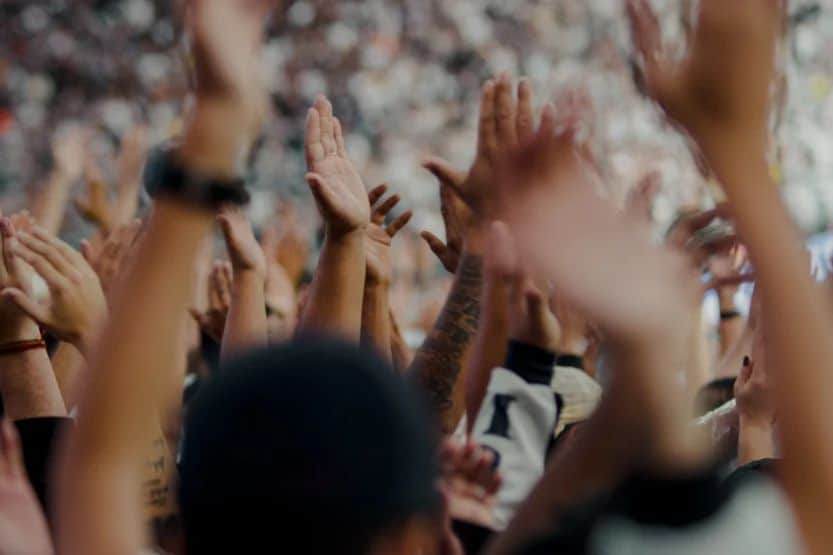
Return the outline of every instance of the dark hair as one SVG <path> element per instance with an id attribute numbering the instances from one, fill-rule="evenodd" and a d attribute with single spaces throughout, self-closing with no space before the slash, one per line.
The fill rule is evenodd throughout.
<path id="1" fill-rule="evenodd" d="M 180 503 L 188 553 L 270 551 L 278 543 L 291 546 L 297 553 L 366 553 L 376 538 L 416 515 L 433 513 L 438 507 L 438 496 L 434 489 L 436 440 L 424 406 L 409 386 L 374 356 L 339 342 L 306 340 L 292 345 L 256 351 L 223 368 L 197 395 L 187 415 L 181 466 Z"/>

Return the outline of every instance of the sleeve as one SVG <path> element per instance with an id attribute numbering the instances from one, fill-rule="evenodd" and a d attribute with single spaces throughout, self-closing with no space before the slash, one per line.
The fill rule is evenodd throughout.
<path id="1" fill-rule="evenodd" d="M 473 434 L 475 441 L 494 452 L 503 478 L 503 485 L 498 493 L 495 514 L 496 523 L 501 530 L 506 526 L 517 508 L 523 501 L 543 473 L 546 454 L 558 417 L 559 407 L 551 386 L 556 354 L 533 346 L 511 341 L 505 366 L 494 370 L 484 399 L 474 425 Z"/>

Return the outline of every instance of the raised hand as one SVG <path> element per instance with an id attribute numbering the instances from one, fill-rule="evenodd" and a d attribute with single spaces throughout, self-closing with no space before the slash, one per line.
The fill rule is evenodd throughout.
<path id="1" fill-rule="evenodd" d="M 287 200 L 282 200 L 276 216 L 276 223 L 269 226 L 263 234 L 261 244 L 268 257 L 278 263 L 287 275 L 293 287 L 297 287 L 303 277 L 310 251 L 310 240 L 299 224 L 297 210 L 294 204 Z"/>
<path id="2" fill-rule="evenodd" d="M 441 212 L 446 233 L 446 243 L 430 232 L 424 230 L 420 235 L 448 272 L 454 274 L 457 269 L 462 251 L 466 228 L 473 225 L 474 217 L 470 209 L 450 186 L 441 182 L 440 189 Z M 437 164 L 441 164 L 445 162 L 435 161 L 430 161 L 425 163 L 427 168 L 434 168 L 431 173 L 439 172 Z"/>
<path id="3" fill-rule="evenodd" d="M 492 211 L 489 202 L 496 177 L 495 173 L 499 161 L 506 153 L 531 140 L 535 132 L 535 126 L 532 103 L 532 88 L 527 80 L 521 80 L 515 97 L 511 79 L 505 74 L 496 79 L 488 81 L 483 88 L 481 100 L 477 152 L 473 163 L 468 173 L 460 172 L 442 159 L 432 158 L 425 162 L 424 167 L 438 178 L 440 183 L 443 214 L 449 246 L 453 248 L 462 241 L 461 236 L 465 229 Z M 549 105 L 544 112 L 545 117 L 552 118 L 552 109 Z M 439 243 L 424 236 L 433 250 Z M 459 199 L 450 196 L 452 190 L 457 193 Z"/>
<path id="4" fill-rule="evenodd" d="M 118 194 L 115 211 L 115 224 L 124 224 L 135 218 L 138 202 L 138 193 L 141 186 L 142 173 L 148 150 L 148 137 L 147 128 L 143 125 L 137 125 L 128 131 L 122 138 L 117 162 L 118 174 Z"/>
<path id="5" fill-rule="evenodd" d="M 52 332 L 58 338 L 73 344 L 82 352 L 88 351 L 101 323 L 106 316 L 107 306 L 98 276 L 81 254 L 59 239 L 36 227 L 31 233 L 19 232 L 14 235 L 17 240 L 12 247 L 12 254 L 29 264 L 45 281 L 50 291 L 49 302 L 40 302 L 33 297 L 31 292 L 24 287 L 7 287 L 2 290 L 2 296 L 13 303 L 27 315 Z"/>
<path id="6" fill-rule="evenodd" d="M 785 25 L 784 4 L 781 0 L 755 0 L 739 2 L 726 2 L 719 0 L 703 0 L 700 4 L 699 13 L 687 57 L 677 65 L 663 46 L 659 23 L 647 0 L 628 0 L 627 9 L 631 25 L 634 43 L 642 58 L 645 86 L 648 92 L 664 109 L 668 115 L 690 133 L 710 158 L 716 148 L 723 148 L 726 142 L 746 138 L 755 142 L 760 154 L 765 151 L 767 135 L 766 130 L 771 103 L 770 92 L 775 70 L 775 40 Z"/>
<path id="7" fill-rule="evenodd" d="M 332 105 L 326 98 L 320 95 L 308 113 L 306 127 L 306 157 L 308 169 L 307 180 L 325 224 L 328 233 L 335 236 L 341 236 L 364 228 L 370 220 L 370 206 L 366 189 L 346 151 L 340 122 L 333 116 Z"/>
<path id="8" fill-rule="evenodd" d="M 543 288 L 536 283 L 523 260 L 519 256 L 509 229 L 503 222 L 494 222 L 491 227 L 490 243 L 491 247 L 486 256 L 485 264 L 486 272 L 503 279 L 508 287 L 509 314 L 508 325 L 509 338 L 555 352 L 558 346 L 561 335 L 561 329 L 558 321 L 550 309 L 548 295 L 543 292 Z"/>
<path id="9" fill-rule="evenodd" d="M 219 344 L 222 340 L 229 310 L 232 301 L 231 296 L 231 289 L 233 280 L 232 273 L 232 266 L 229 262 L 215 261 L 209 276 L 209 285 L 208 292 L 209 304 L 207 310 L 201 313 L 193 309 L 189 312 L 205 333 Z"/>
<path id="10" fill-rule="evenodd" d="M 217 97 L 232 98 L 251 109 L 263 109 L 266 98 L 258 70 L 259 59 L 256 55 L 263 40 L 268 13 L 276 2 L 268 0 L 243 1 L 213 0 L 191 0 L 190 28 L 193 35 L 198 95 L 205 97 Z"/>
<path id="11" fill-rule="evenodd" d="M 122 138 L 117 163 L 120 188 L 139 184 L 147 153 L 148 145 L 148 129 L 143 125 L 137 125 L 129 130 Z"/>
<path id="12" fill-rule="evenodd" d="M 495 525 L 493 511 L 497 492 L 502 482 L 502 478 L 496 467 L 493 453 L 470 441 L 462 445 L 449 438 L 444 443 L 441 450 L 441 460 L 443 491 L 447 496 L 449 514 L 451 518 L 492 529 Z"/>
<path id="13" fill-rule="evenodd" d="M 268 97 L 259 69 L 264 33 L 270 9 L 275 2 L 266 0 L 189 0 L 188 27 L 192 39 L 196 86 L 196 100 L 193 113 L 183 134 L 183 140 L 179 155 L 189 168 L 213 175 L 239 175 L 241 162 L 258 132 L 268 112 Z"/>
<path id="14" fill-rule="evenodd" d="M 85 166 L 86 195 L 77 197 L 74 201 L 74 205 L 83 218 L 97 226 L 105 234 L 109 232 L 113 221 L 112 207 L 110 201 L 107 183 L 98 164 L 92 157 L 88 155 Z"/>
<path id="15" fill-rule="evenodd" d="M 24 291 L 31 295 L 33 274 L 30 267 L 13 254 L 17 243 L 15 226 L 10 218 L 0 218 L 0 233 L 2 237 L 2 260 L 0 264 L 0 290 L 12 288 Z M 40 334 L 36 323 L 10 299 L 4 296 L 0 300 L 0 340 L 4 343 L 16 341 L 39 339 Z"/>
<path id="16" fill-rule="evenodd" d="M 218 218 L 223 234 L 232 268 L 235 274 L 246 272 L 253 272 L 263 280 L 266 280 L 267 268 L 266 260 L 263 250 L 255 237 L 251 224 L 241 209 L 236 207 L 227 207 L 222 209 Z"/>
<path id="17" fill-rule="evenodd" d="M 536 264 L 555 285 L 568 301 L 613 332 L 627 337 L 635 333 L 652 341 L 667 332 L 667 322 L 685 315 L 688 308 L 699 302 L 702 292 L 695 267 L 682 253 L 670 248 L 659 248 L 652 245 L 649 223 L 622 214 L 593 191 L 593 180 L 574 149 L 570 131 L 555 136 L 551 127 L 544 124 L 533 143 L 510 161 L 503 175 L 501 198 L 513 201 L 500 203 L 508 207 L 507 215 L 519 251 L 525 259 Z M 558 238 L 558 255 L 542 256 L 554 238 Z"/>
<path id="18" fill-rule="evenodd" d="M 66 184 L 71 184 L 81 178 L 86 158 L 86 151 L 89 134 L 88 130 L 78 127 L 60 131 L 52 140 L 52 153 L 55 171 L 60 174 Z"/>
<path id="19" fill-rule="evenodd" d="M 111 232 L 99 249 L 95 249 L 89 241 L 81 241 L 81 253 L 97 274 L 102 287 L 107 297 L 111 297 L 118 276 L 124 272 L 141 231 L 142 220 L 136 220 L 129 224 L 120 226 Z"/>
<path id="20" fill-rule="evenodd" d="M 27 477 L 19 437 L 14 425 L 7 419 L 3 419 L 0 425 L 0 552 L 19 555 L 48 555 L 54 552 L 47 523 L 39 502 Z"/>
<path id="21" fill-rule="evenodd" d="M 387 185 L 380 185 L 371 191 L 368 196 L 372 209 L 371 221 L 366 228 L 366 239 L 365 243 L 366 259 L 366 281 L 373 284 L 389 284 L 392 278 L 392 270 L 390 258 L 390 248 L 392 240 L 396 235 L 410 220 L 412 216 L 412 211 L 406 211 L 386 226 L 384 224 L 386 216 L 400 201 L 399 195 L 394 195 L 382 200 L 387 189 Z"/>

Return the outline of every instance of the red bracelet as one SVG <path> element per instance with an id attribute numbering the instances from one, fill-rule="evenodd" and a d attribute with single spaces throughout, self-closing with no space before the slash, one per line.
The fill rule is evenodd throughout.
<path id="1" fill-rule="evenodd" d="M 46 342 L 42 339 L 36 339 L 32 340 L 26 340 L 7 343 L 0 346 L 0 356 L 12 354 L 16 354 L 27 351 L 37 349 L 46 348 Z"/>

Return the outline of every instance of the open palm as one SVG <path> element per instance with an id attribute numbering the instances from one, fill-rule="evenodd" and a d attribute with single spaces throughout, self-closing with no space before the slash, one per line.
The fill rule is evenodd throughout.
<path id="1" fill-rule="evenodd" d="M 333 115 L 332 106 L 326 98 L 320 95 L 307 117 L 306 153 L 308 169 L 307 180 L 329 232 L 334 233 L 345 233 L 364 228 L 370 220 L 370 207 L 366 190 L 361 178 L 346 153 L 340 122 Z"/>

